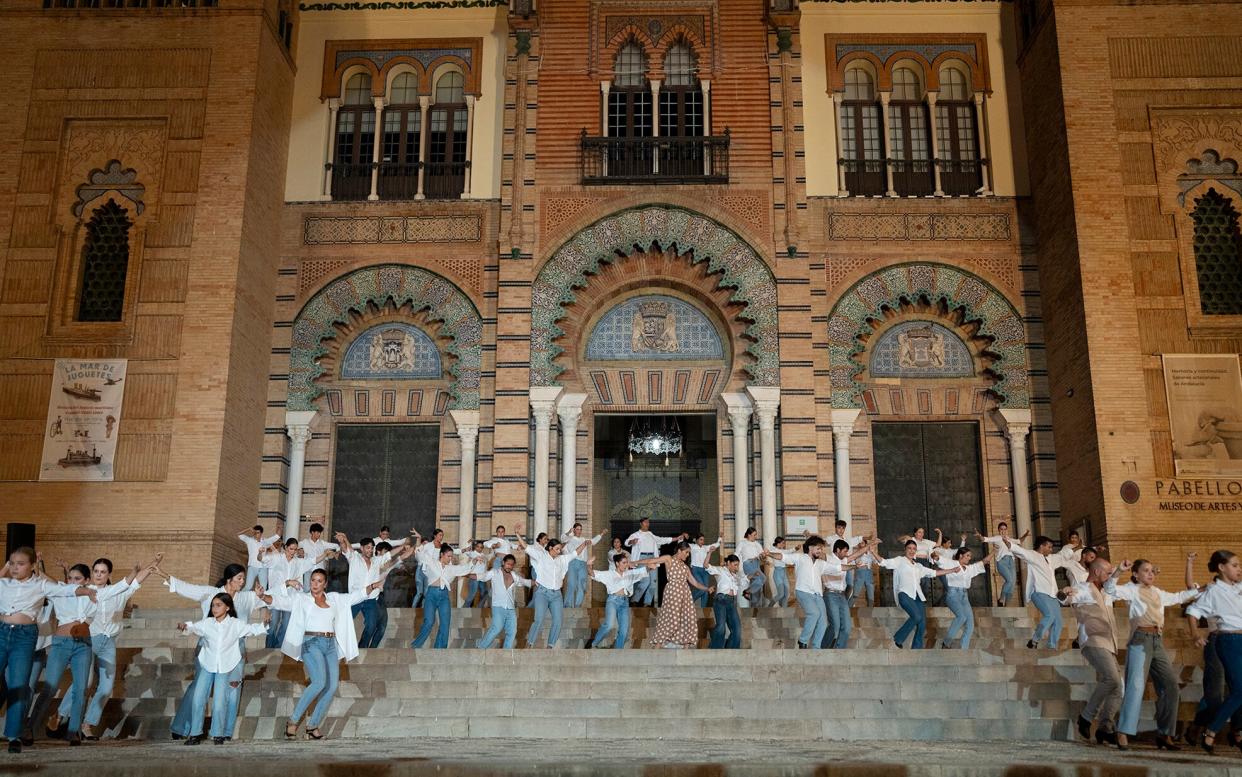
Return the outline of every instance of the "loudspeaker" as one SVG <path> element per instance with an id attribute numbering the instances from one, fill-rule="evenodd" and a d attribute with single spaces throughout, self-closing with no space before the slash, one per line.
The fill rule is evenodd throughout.
<path id="1" fill-rule="evenodd" d="M 16 548 L 25 546 L 34 548 L 36 537 L 36 525 L 28 523 L 17 523 L 9 522 L 7 526 L 7 535 L 5 561 Z"/>

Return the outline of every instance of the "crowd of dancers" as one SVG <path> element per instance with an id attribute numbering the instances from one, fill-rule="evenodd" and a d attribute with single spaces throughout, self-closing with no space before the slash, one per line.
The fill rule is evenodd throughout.
<path id="1" fill-rule="evenodd" d="M 1228 727 L 1230 744 L 1242 748 L 1242 560 L 1227 550 L 1215 551 L 1207 565 L 1215 580 L 1202 590 L 1193 583 L 1195 555 L 1187 556 L 1185 590 L 1171 594 L 1154 585 L 1158 571 L 1149 560 L 1111 562 L 1072 532 L 1066 545 L 1055 552 L 1053 539 L 1039 536 L 1029 549 L 1001 523 L 995 536 L 975 535 L 988 554 L 976 560 L 964 534 L 956 545 L 938 531 L 933 541 L 921 529 L 899 539 L 899 553 L 885 557 L 875 536 L 849 536 L 842 520 L 828 538 L 812 535 L 761 542 L 751 527 L 730 555 L 701 535 L 656 536 L 645 518 L 633 534 L 611 539 L 606 569 L 593 569 L 592 550 L 608 533 L 586 536 L 580 523 L 558 539 L 541 533 L 532 544 L 498 526 L 493 536 L 454 549 L 441 532 L 393 538 L 387 529 L 355 542 L 339 531 L 328 541 L 322 524 L 311 524 L 306 539 L 264 536 L 260 525 L 240 536 L 247 549 L 247 564 L 229 564 L 213 586 L 190 582 L 164 572 L 159 555 L 114 583 L 109 559 L 62 567 L 58 581 L 29 547 L 14 550 L 0 574 L 0 669 L 5 685 L 5 730 L 10 752 L 20 752 L 39 729 L 75 744 L 95 739 L 116 673 L 116 642 L 128 600 L 152 574 L 162 579 L 170 592 L 198 603 L 202 617 L 177 626 L 198 639 L 194 678 L 178 705 L 170 732 L 187 744 L 226 743 L 234 733 L 246 661 L 246 637 L 266 634 L 266 644 L 302 663 L 309 681 L 285 727 L 286 738 L 323 739 L 321 726 L 336 692 L 340 665 L 381 644 L 388 625 L 384 588 L 389 573 L 415 558 L 416 584 L 413 605 L 422 609 L 422 623 L 410 647 L 447 648 L 454 604 L 491 608 L 491 620 L 476 648 L 516 647 L 518 588 L 534 613 L 525 646 L 561 647 L 563 608 L 583 606 L 591 580 L 603 586 L 605 609 L 599 628 L 582 647 L 624 649 L 628 644 L 631 606 L 659 606 L 649 645 L 668 648 L 697 648 L 701 608 L 711 607 L 710 649 L 737 649 L 742 641 L 738 607 L 788 606 L 791 592 L 803 614 L 798 649 L 841 649 L 849 646 L 854 602 L 876 605 L 874 566 L 891 571 L 893 601 L 907 616 L 892 638 L 896 648 L 926 648 L 926 606 L 936 579 L 953 617 L 939 647 L 969 649 L 975 625 L 968 591 L 991 565 L 1004 581 L 996 605 L 1007 606 L 1014 594 L 1017 561 L 1026 567 L 1024 599 L 1041 613 L 1027 646 L 1057 648 L 1062 628 L 1061 607 L 1075 607 L 1079 631 L 1073 643 L 1097 674 L 1097 685 L 1076 723 L 1082 738 L 1127 749 L 1137 729 L 1143 693 L 1150 679 L 1156 692 L 1157 747 L 1176 750 L 1178 682 L 1162 642 L 1167 607 L 1184 605 L 1192 637 L 1204 652 L 1204 694 L 1190 734 L 1209 753 Z M 1118 661 L 1114 603 L 1126 604 L 1130 626 L 1124 671 Z M 348 563 L 347 591 L 330 591 L 327 563 L 337 557 Z M 72 681 L 54 711 L 52 707 L 66 669 Z M 530 579 L 518 572 L 518 551 L 529 564 Z M 1055 574 L 1062 568 L 1070 585 L 1061 587 Z M 210 729 L 204 732 L 209 699 L 212 711 Z"/>

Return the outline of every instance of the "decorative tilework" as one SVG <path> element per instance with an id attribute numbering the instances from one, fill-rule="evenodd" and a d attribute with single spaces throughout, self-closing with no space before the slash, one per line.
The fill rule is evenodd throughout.
<path id="1" fill-rule="evenodd" d="M 371 61 L 381 70 L 387 62 L 398 57 L 406 57 L 416 60 L 426 67 L 439 58 L 447 56 L 455 57 L 464 61 L 469 69 L 471 65 L 473 51 L 468 48 L 447 48 L 420 49 L 374 50 L 341 50 L 336 52 L 335 64 L 337 68 L 351 59 L 366 59 Z"/>
<path id="2" fill-rule="evenodd" d="M 930 62 L 945 53 L 956 53 L 972 61 L 977 59 L 976 47 L 973 43 L 939 44 L 915 44 L 904 42 L 891 44 L 879 43 L 840 43 L 835 46 L 836 61 L 855 51 L 864 51 L 877 57 L 880 62 L 885 62 L 895 54 L 911 50 Z"/>
<path id="3" fill-rule="evenodd" d="M 478 409 L 482 346 L 482 322 L 476 307 L 462 291 L 442 277 L 421 268 L 407 265 L 380 265 L 359 269 L 329 284 L 307 302 L 295 319 L 292 331 L 287 409 L 292 410 L 312 410 L 320 391 L 315 382 L 324 370 L 317 360 L 328 352 L 322 342 L 337 335 L 336 325 L 346 323 L 351 310 L 362 310 L 369 302 L 381 306 L 390 300 L 398 306 L 410 303 L 415 311 L 429 309 L 431 318 L 442 322 L 441 333 L 452 340 L 447 351 L 457 357 L 450 369 L 453 379 L 451 390 L 453 409 Z"/>
<path id="4" fill-rule="evenodd" d="M 482 218 L 477 215 L 445 215 L 436 216 L 305 216 L 303 224 L 303 243 L 307 245 L 405 243 L 409 244 L 434 243 L 478 242 L 482 237 Z"/>
<path id="5" fill-rule="evenodd" d="M 341 363 L 341 377 L 348 379 L 389 380 L 424 379 L 441 378 L 442 366 L 439 350 L 431 338 L 417 326 L 401 323 L 385 323 L 366 330 L 350 344 Z M 392 356 L 395 366 L 388 369 L 380 355 L 386 345 L 396 351 Z"/>
<path id="6" fill-rule="evenodd" d="M 925 297 L 933 302 L 943 301 L 950 310 L 962 310 L 964 324 L 979 323 L 978 335 L 994 340 L 988 350 L 997 356 L 991 368 L 998 378 L 991 390 L 999 397 L 1001 407 L 1020 408 L 1030 407 L 1030 383 L 1025 361 L 1024 329 L 1019 312 L 1001 292 L 975 275 L 958 268 L 943 264 L 925 262 L 893 265 L 877 271 L 857 282 L 839 298 L 829 318 L 828 331 L 831 365 L 829 371 L 834 408 L 863 407 L 863 388 L 854 377 L 864 369 L 855 358 L 864 350 L 858 336 L 872 332 L 867 320 L 882 319 L 884 308 L 897 308 L 903 300 Z"/>
<path id="7" fill-rule="evenodd" d="M 954 332 L 937 323 L 925 321 L 908 321 L 897 325 L 886 331 L 871 349 L 869 371 L 872 377 L 935 378 L 969 376 L 974 374 L 973 358 L 968 347 Z M 931 359 L 916 359 L 912 353 L 907 355 L 906 365 L 902 365 L 901 350 L 902 334 L 916 336 L 925 333 L 938 340 L 942 353 Z M 911 361 L 927 362 L 919 366 L 910 363 Z"/>
<path id="8" fill-rule="evenodd" d="M 756 252 L 731 230 L 695 212 L 669 205 L 652 205 L 621 211 L 589 226 L 563 244 L 543 266 L 532 288 L 531 337 L 531 386 L 557 385 L 557 376 L 565 369 L 555 362 L 563 349 L 552 341 L 564 333 L 555 323 L 565 315 L 563 306 L 576 300 L 572 290 L 587 286 L 587 274 L 597 272 L 601 264 L 609 262 L 618 254 L 627 254 L 637 247 L 672 247 L 695 263 L 707 261 L 709 272 L 723 271 L 717 285 L 721 288 L 735 288 L 734 299 L 747 305 L 738 317 L 751 322 L 745 332 L 756 341 L 747 348 L 757 361 L 746 368 L 753 385 L 779 385 L 779 351 L 777 333 L 776 285 L 770 270 Z"/>
<path id="9" fill-rule="evenodd" d="M 596 324 L 588 339 L 586 354 L 587 360 L 631 360 L 654 361 L 716 359 L 724 358 L 724 351 L 720 335 L 705 314 L 693 305 L 677 298 L 661 295 L 647 295 L 628 299 L 609 310 Z M 634 322 L 636 317 L 642 318 L 643 305 L 665 304 L 674 324 L 676 350 L 634 350 Z"/>
<path id="10" fill-rule="evenodd" d="M 828 213 L 828 235 L 830 240 L 849 241 L 890 240 L 894 241 L 947 240 L 1008 241 L 1012 237 L 1009 216 L 1003 213 L 962 214 L 956 213 L 866 214 L 848 213 Z"/>

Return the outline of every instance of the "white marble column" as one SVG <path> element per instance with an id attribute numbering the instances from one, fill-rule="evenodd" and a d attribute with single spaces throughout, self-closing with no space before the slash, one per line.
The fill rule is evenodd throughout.
<path id="1" fill-rule="evenodd" d="M 323 187 L 321 195 L 321 199 L 326 201 L 331 200 L 331 183 L 334 170 L 329 165 L 335 166 L 335 146 L 337 119 L 340 103 L 339 98 L 329 98 L 327 102 L 328 112 L 328 124 L 326 136 L 326 145 Z"/>
<path id="2" fill-rule="evenodd" d="M 991 147 L 987 111 L 986 94 L 980 91 L 974 94 L 979 132 L 979 155 L 981 159 L 986 159 L 989 163 L 981 167 L 981 178 L 983 189 L 979 194 L 983 196 L 991 196 L 994 189 L 994 184 Z"/>
<path id="3" fill-rule="evenodd" d="M 610 99 L 609 99 L 611 84 L 610 80 L 605 79 L 600 82 L 601 94 L 601 137 L 606 138 L 610 137 L 609 107 Z M 607 177 L 608 173 L 608 162 L 609 154 L 606 148 L 601 155 L 601 173 L 603 177 Z"/>
<path id="4" fill-rule="evenodd" d="M 651 79 L 650 84 L 652 95 L 652 137 L 657 138 L 660 136 L 660 123 L 661 119 L 659 94 L 662 84 L 662 80 L 658 79 Z M 658 143 L 657 142 L 652 157 L 653 168 L 652 171 L 654 175 L 659 175 L 659 162 L 660 156 Z"/>
<path id="5" fill-rule="evenodd" d="M 464 200 L 471 196 L 472 177 L 471 172 L 473 137 L 474 139 L 475 107 L 476 96 L 472 95 L 466 95 L 467 115 L 467 134 L 463 190 L 460 196 Z"/>
<path id="6" fill-rule="evenodd" d="M 461 452 L 459 508 L 459 524 L 458 545 L 463 546 L 474 537 L 474 527 L 475 479 L 477 452 L 477 440 L 481 414 L 476 410 L 451 410 L 449 414 L 453 419 L 460 442 Z"/>
<path id="7" fill-rule="evenodd" d="M 838 181 L 839 187 L 838 196 L 845 197 L 849 196 L 846 180 L 845 166 L 840 160 L 844 158 L 843 139 L 841 129 L 841 105 L 843 98 L 843 93 L 833 91 L 832 100 L 834 141 L 836 156 L 832 161 L 838 172 Z"/>
<path id="8" fill-rule="evenodd" d="M 306 447 L 312 436 L 310 427 L 316 415 L 316 411 L 286 411 L 286 433 L 291 442 L 285 508 L 285 537 L 299 539 Z"/>
<path id="9" fill-rule="evenodd" d="M 375 113 L 375 120 L 370 191 L 367 200 L 374 201 L 379 199 L 378 190 L 379 166 L 382 148 L 383 109 L 385 104 L 385 97 L 374 97 L 373 102 Z"/>
<path id="10" fill-rule="evenodd" d="M 776 468 L 775 454 L 776 450 L 775 423 L 780 404 L 780 387 L 763 387 L 749 386 L 746 390 L 752 400 L 758 420 L 760 429 L 762 537 L 766 544 L 781 533 L 778 526 Z"/>
<path id="11" fill-rule="evenodd" d="M 749 461 L 748 442 L 750 418 L 752 407 L 749 398 L 743 393 L 722 393 L 721 398 L 725 404 L 733 435 L 733 461 L 734 473 L 733 477 L 734 539 L 734 548 L 741 541 L 750 521 L 749 504 Z"/>
<path id="12" fill-rule="evenodd" d="M 420 125 L 419 144 L 419 161 L 415 199 L 420 200 L 425 199 L 425 172 L 428 161 L 427 157 L 429 144 L 430 124 L 429 110 L 431 98 L 427 95 L 420 95 L 418 99 L 420 107 L 419 116 Z"/>
<path id="13" fill-rule="evenodd" d="M 937 93 L 928 90 L 927 99 L 930 124 L 930 135 L 934 176 L 934 196 L 941 197 L 945 196 L 942 185 L 941 155 L 940 146 L 941 140 L 938 134 L 937 99 Z"/>
<path id="14" fill-rule="evenodd" d="M 1030 409 L 999 409 L 998 414 L 1001 426 L 1009 442 L 1011 471 L 1014 505 L 1014 527 L 1013 535 L 1019 537 L 1032 530 L 1032 521 L 1027 464 L 1027 445 L 1026 438 L 1030 431 L 1032 422 L 1032 413 Z M 1024 545 L 1030 547 L 1032 542 L 1029 536 Z"/>
<path id="15" fill-rule="evenodd" d="M 561 503 L 561 534 L 568 533 L 576 519 L 576 438 L 579 420 L 581 416 L 583 404 L 587 398 L 585 394 L 564 394 L 558 403 L 556 410 L 560 425 L 561 439 L 560 453 L 562 466 L 560 483 Z"/>
<path id="16" fill-rule="evenodd" d="M 711 106 L 711 81 L 703 78 L 700 82 L 703 104 L 703 136 L 712 137 Z M 710 149 L 704 147 L 704 166 L 703 175 L 708 176 L 713 174 L 713 156 Z"/>
<path id="17" fill-rule="evenodd" d="M 534 461 L 534 500 L 531 530 L 531 540 L 540 533 L 548 531 L 548 506 L 550 451 L 550 425 L 557 398 L 562 391 L 562 387 L 531 387 L 529 397 L 530 407 L 536 423 Z"/>
<path id="18" fill-rule="evenodd" d="M 836 517 L 847 521 L 850 532 L 854 531 L 852 511 L 850 466 L 849 451 L 850 439 L 857 419 L 861 412 L 861 409 L 832 409 L 831 417 L 834 445 L 834 486 Z"/>
<path id="19" fill-rule="evenodd" d="M 894 185 L 894 176 L 893 165 L 887 160 L 891 158 L 892 144 L 890 114 L 891 116 L 891 91 L 880 92 L 882 127 L 880 135 L 883 140 L 881 152 L 885 158 L 883 162 L 886 175 L 886 196 L 891 197 L 897 196 Z"/>

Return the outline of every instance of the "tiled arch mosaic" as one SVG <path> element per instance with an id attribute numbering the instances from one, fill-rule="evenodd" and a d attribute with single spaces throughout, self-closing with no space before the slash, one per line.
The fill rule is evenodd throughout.
<path id="1" fill-rule="evenodd" d="M 575 301 L 573 289 L 587 286 L 587 274 L 598 272 L 601 263 L 611 262 L 618 254 L 626 255 L 638 248 L 646 250 L 654 245 L 674 249 L 683 256 L 693 252 L 689 260 L 695 263 L 707 261 L 709 272 L 723 271 L 717 287 L 735 289 L 731 299 L 747 306 L 737 317 L 750 322 L 744 333 L 754 340 L 747 349 L 757 360 L 746 368 L 752 385 L 779 385 L 779 355 L 777 329 L 777 289 L 772 273 L 754 249 L 732 231 L 706 216 L 671 205 L 654 205 L 617 212 L 580 231 L 557 250 L 540 271 L 532 290 L 531 368 L 530 381 L 533 386 L 557 385 L 557 377 L 565 369 L 554 362 L 563 349 L 552 341 L 564 333 L 555 322 L 564 317 L 564 306 Z"/>
<path id="2" fill-rule="evenodd" d="M 897 308 L 903 300 L 911 302 L 924 297 L 933 302 L 944 301 L 950 310 L 962 309 L 965 323 L 979 323 L 978 336 L 993 338 L 988 350 L 997 357 L 991 368 L 998 378 L 993 390 L 1006 408 L 1024 408 L 1030 406 L 1030 388 L 1025 356 L 1025 328 L 1019 313 L 1004 295 L 991 285 L 965 270 L 938 263 L 909 263 L 887 267 L 863 278 L 846 291 L 834 307 L 828 323 L 833 408 L 861 408 L 861 386 L 854 378 L 864 367 L 854 358 L 864 350 L 859 336 L 873 332 L 867 320 L 881 318 L 883 308 Z"/>
<path id="3" fill-rule="evenodd" d="M 475 306 L 461 290 L 442 277 L 424 269 L 407 265 L 386 264 L 359 269 L 328 284 L 306 303 L 293 324 L 288 387 L 288 410 L 314 410 L 314 400 L 321 394 L 314 381 L 324 372 L 317 360 L 328 352 L 321 342 L 338 334 L 335 325 L 346 323 L 350 310 L 362 310 L 369 302 L 381 306 L 390 300 L 399 307 L 409 302 L 415 310 L 427 309 L 431 318 L 442 322 L 440 333 L 452 340 L 447 350 L 457 358 L 449 370 L 453 376 L 451 409 L 478 409 L 482 345 L 482 320 Z"/>

